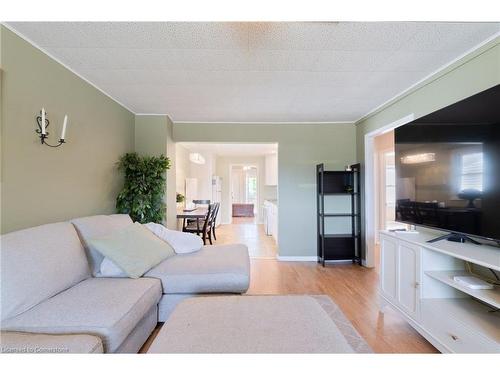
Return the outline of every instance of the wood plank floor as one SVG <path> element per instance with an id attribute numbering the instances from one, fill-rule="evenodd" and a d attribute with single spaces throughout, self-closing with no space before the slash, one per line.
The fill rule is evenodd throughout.
<path id="1" fill-rule="evenodd" d="M 216 243 L 219 244 L 244 243 L 248 246 L 250 257 L 269 258 L 275 259 L 277 252 L 277 247 L 273 237 L 265 234 L 264 227 L 263 225 L 256 224 L 256 218 L 234 217 L 232 219 L 232 224 L 226 225 L 221 225 L 216 229 L 217 239 Z"/>
<path id="2" fill-rule="evenodd" d="M 376 353 L 437 353 L 436 349 L 420 335 L 394 311 L 388 307 L 382 314 L 378 309 L 378 273 L 376 269 L 371 269 L 349 264 L 328 266 L 324 268 L 313 262 L 282 262 L 274 259 L 252 258 L 251 263 L 251 281 L 248 294 L 256 295 L 279 294 L 327 294 L 334 300 L 354 326 Z M 217 233 L 219 239 L 216 243 L 238 242 L 245 243 L 245 238 L 238 236 L 239 231 L 238 224 L 224 225 Z M 160 324 L 140 352 L 145 352 L 161 326 Z M 252 246 L 256 246 L 253 239 L 248 243 Z M 262 246 L 270 246 L 264 242 Z M 265 240 L 270 240 L 266 235 Z"/>

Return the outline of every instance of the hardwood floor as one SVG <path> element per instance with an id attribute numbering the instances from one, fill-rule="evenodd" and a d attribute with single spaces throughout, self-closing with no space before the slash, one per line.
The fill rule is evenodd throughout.
<path id="1" fill-rule="evenodd" d="M 251 284 L 247 294 L 325 294 L 330 296 L 342 310 L 346 316 L 357 330 L 365 339 L 376 353 L 437 353 L 436 349 L 420 335 L 394 311 L 388 307 L 382 314 L 378 308 L 378 274 L 375 269 L 371 269 L 349 264 L 328 266 L 324 268 L 316 263 L 310 262 L 283 262 L 272 260 L 251 259 Z"/>
<path id="2" fill-rule="evenodd" d="M 346 316 L 376 353 L 437 353 L 436 349 L 420 335 L 393 310 L 388 307 L 383 313 L 378 310 L 378 273 L 376 269 L 370 269 L 351 264 L 331 265 L 324 268 L 315 262 L 283 262 L 272 259 L 264 259 L 252 258 L 251 263 L 251 278 L 250 287 L 247 294 L 257 295 L 278 294 L 325 294 L 331 297 L 343 311 Z M 246 232 L 237 224 L 232 224 L 217 232 L 218 238 L 217 244 L 224 243 L 239 242 L 246 243 L 247 239 L 239 234 Z M 251 236 L 248 240 L 249 246 L 267 246 L 263 239 L 257 240 Z M 145 352 L 161 326 L 160 324 L 140 352 Z"/>
<path id="3" fill-rule="evenodd" d="M 265 233 L 263 224 L 256 224 L 256 218 L 244 217 L 232 217 L 232 224 L 221 225 L 216 228 L 217 239 L 216 244 L 220 244 L 243 243 L 247 245 L 249 249 L 249 253 L 251 257 L 266 258 L 274 259 L 277 254 L 277 248 L 276 243 L 272 236 L 265 235 Z"/>

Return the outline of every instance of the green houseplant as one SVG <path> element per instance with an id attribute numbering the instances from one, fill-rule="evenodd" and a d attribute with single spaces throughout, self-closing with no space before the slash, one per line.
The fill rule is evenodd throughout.
<path id="1" fill-rule="evenodd" d="M 163 155 L 157 156 L 141 156 L 136 153 L 127 153 L 121 157 L 117 165 L 119 170 L 124 171 L 125 176 L 124 187 L 118 195 L 116 202 L 116 206 L 118 213 L 129 214 L 133 220 L 142 223 L 153 222 L 160 223 L 164 220 L 166 213 L 166 206 L 164 200 L 164 196 L 166 188 L 166 180 L 165 173 L 170 167 L 170 160 Z"/>
<path id="2" fill-rule="evenodd" d="M 179 203 L 183 203 L 185 199 L 185 196 L 184 195 L 180 193 L 176 193 L 176 202 Z"/>

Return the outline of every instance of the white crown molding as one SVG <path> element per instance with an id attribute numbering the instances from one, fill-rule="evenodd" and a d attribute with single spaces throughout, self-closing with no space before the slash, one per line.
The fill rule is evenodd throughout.
<path id="1" fill-rule="evenodd" d="M 159 113 L 135 113 L 136 116 L 164 116 L 171 117 L 167 114 Z"/>
<path id="2" fill-rule="evenodd" d="M 135 115 L 136 113 L 127 106 L 119 101 L 99 87 L 68 66 L 43 48 L 38 45 L 33 41 L 6 23 L 2 21 L 0 24 L 18 36 L 22 39 L 27 42 L 40 51 L 59 64 L 78 77 L 115 102 L 124 108 L 131 113 Z"/>
<path id="3" fill-rule="evenodd" d="M 420 80 L 370 111 L 355 121 L 354 120 L 355 125 L 380 112 L 384 109 L 414 92 L 422 87 L 423 87 L 438 79 L 442 76 L 450 71 L 455 69 L 500 43 L 500 31 L 493 35 L 460 55 L 454 59 L 435 70 Z M 486 46 L 491 43 L 491 47 L 487 48 L 485 51 L 479 52 L 481 48 Z M 495 38 L 499 40 L 495 42 Z"/>
<path id="4" fill-rule="evenodd" d="M 184 124 L 211 125 L 218 124 L 241 125 L 302 125 L 306 124 L 311 125 L 333 125 L 337 124 L 354 125 L 356 121 L 327 121 L 317 122 L 313 121 L 307 122 L 279 122 L 259 121 L 255 122 L 247 121 L 249 122 L 241 121 L 172 121 L 176 124 Z"/>

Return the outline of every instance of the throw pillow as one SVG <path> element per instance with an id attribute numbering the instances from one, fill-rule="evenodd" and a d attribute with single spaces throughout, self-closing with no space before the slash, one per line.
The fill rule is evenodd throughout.
<path id="1" fill-rule="evenodd" d="M 154 223 L 149 223 L 144 225 L 147 228 L 158 237 L 172 246 L 172 247 L 177 254 L 191 253 L 192 252 L 199 251 L 203 246 L 203 240 L 198 236 L 194 234 L 177 231 L 168 229 L 164 226 L 160 224 Z"/>
<path id="2" fill-rule="evenodd" d="M 109 235 L 89 240 L 90 244 L 105 257 L 107 257 L 121 269 L 131 278 L 138 278 L 165 259 L 175 254 L 175 252 L 169 244 L 161 240 L 139 223 L 134 223 Z"/>

